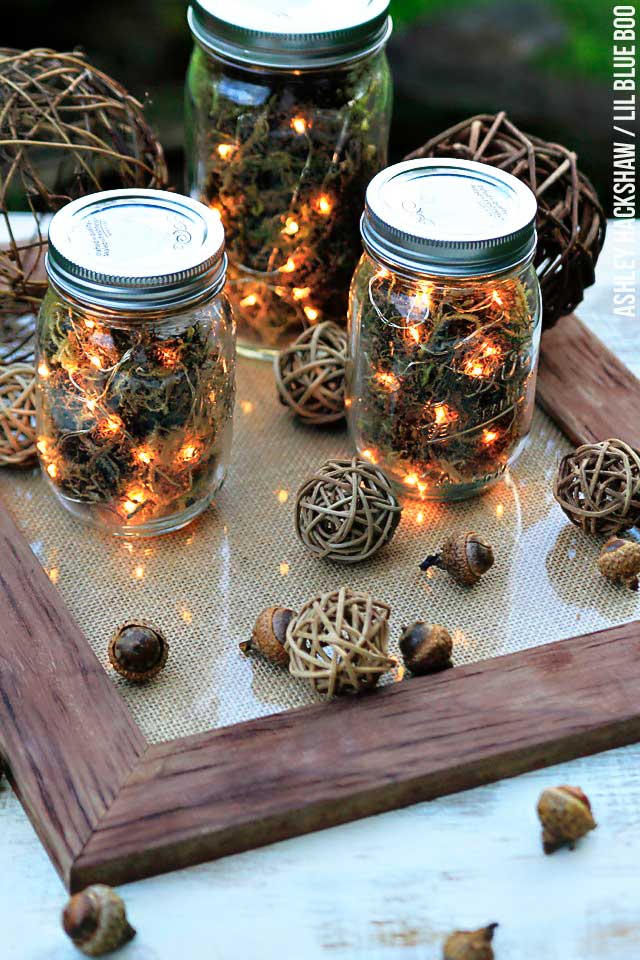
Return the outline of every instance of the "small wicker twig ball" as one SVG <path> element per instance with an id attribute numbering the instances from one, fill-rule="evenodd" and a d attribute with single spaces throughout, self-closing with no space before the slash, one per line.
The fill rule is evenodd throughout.
<path id="1" fill-rule="evenodd" d="M 32 365 L 20 362 L 0 367 L 0 466 L 22 467 L 32 465 L 36 460 L 35 387 L 35 372 Z"/>
<path id="2" fill-rule="evenodd" d="M 302 420 L 312 424 L 329 424 L 342 419 L 345 414 L 345 369 L 347 349 L 346 332 L 331 321 L 326 321 L 303 332 L 289 347 L 283 350 L 275 357 L 274 364 L 276 383 L 281 402 L 287 405 Z"/>
<path id="3" fill-rule="evenodd" d="M 374 687 L 382 675 L 396 664 L 387 656 L 389 605 L 372 598 L 369 594 L 343 587 L 336 591 L 325 594 L 307 602 L 289 625 L 285 645 L 290 657 L 289 670 L 294 677 L 307 680 L 316 691 L 329 697 L 348 692 L 357 692 Z"/>
<path id="4" fill-rule="evenodd" d="M 516 176 L 531 188 L 538 201 L 537 227 L 538 243 L 535 262 L 542 290 L 544 327 L 550 327 L 561 317 L 571 313 L 582 300 L 584 289 L 594 283 L 596 263 L 604 242 L 606 227 L 606 218 L 594 187 L 583 173 L 578 170 L 576 154 L 562 146 L 522 132 L 508 118 L 504 111 L 494 115 L 480 115 L 472 117 L 443 132 L 409 155 L 406 159 L 449 157 L 491 164 Z"/>
<path id="5" fill-rule="evenodd" d="M 9 248 L 0 252 L 0 315 L 36 311 L 47 286 L 42 267 L 46 239 L 37 214 L 55 212 L 71 199 L 100 190 L 124 187 L 164 188 L 168 178 L 162 149 L 145 120 L 142 106 L 117 82 L 90 64 L 80 53 L 61 53 L 46 49 L 19 50 L 0 48 L 0 211 L 10 238 Z M 17 196 L 34 214 L 34 238 L 22 243 L 14 240 L 8 215 L 10 191 L 14 204 Z"/>
<path id="6" fill-rule="evenodd" d="M 357 563 L 370 557 L 392 539 L 400 520 L 402 509 L 390 483 L 382 471 L 367 461 L 355 458 L 326 461 L 315 474 L 305 481 L 298 491 L 295 512 L 296 533 L 307 549 L 319 557 L 349 563 Z"/>
<path id="7" fill-rule="evenodd" d="M 629 446 L 619 439 L 610 439 L 596 443 L 584 444 L 561 460 L 554 480 L 553 495 L 571 522 L 592 534 L 613 534 L 622 529 L 632 527 L 640 517 L 640 456 Z"/>

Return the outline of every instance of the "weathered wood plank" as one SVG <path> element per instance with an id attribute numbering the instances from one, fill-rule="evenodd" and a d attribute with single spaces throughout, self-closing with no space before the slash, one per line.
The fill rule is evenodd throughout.
<path id="1" fill-rule="evenodd" d="M 537 400 L 550 417 L 556 422 L 573 443 L 578 444 L 616 437 L 636 448 L 640 448 L 640 382 L 631 372 L 576 316 L 572 315 L 562 319 L 543 335 L 537 389 Z"/>
<path id="2" fill-rule="evenodd" d="M 147 744 L 116 690 L 68 612 L 57 589 L 51 583 L 3 504 L 0 502 L 0 752 L 9 768 L 9 777 L 41 839 L 64 882 L 68 883 L 72 864 Z"/>
<path id="3" fill-rule="evenodd" d="M 305 708 L 149 748 L 74 865 L 71 882 L 75 888 L 96 880 L 118 883 L 229 854 L 371 814 L 461 790 L 551 764 L 633 742 L 640 738 L 640 621 L 626 625 L 394 685 L 365 697 Z"/>

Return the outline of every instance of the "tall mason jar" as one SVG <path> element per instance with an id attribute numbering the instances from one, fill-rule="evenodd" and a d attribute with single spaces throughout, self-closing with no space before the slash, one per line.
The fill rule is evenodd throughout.
<path id="1" fill-rule="evenodd" d="M 234 399 L 235 333 L 231 308 L 223 292 L 226 264 L 223 227 L 207 207 L 191 199 L 162 191 L 125 189 L 98 193 L 72 202 L 55 215 L 50 226 L 47 268 L 50 284 L 39 314 L 37 340 L 37 447 L 44 476 L 65 508 L 76 517 L 116 534 L 134 536 L 159 534 L 182 527 L 205 509 L 225 479 L 230 450 Z"/>
<path id="2" fill-rule="evenodd" d="M 228 291 L 238 323 L 238 344 L 241 353 L 268 358 L 310 325 L 329 319 L 346 326 L 349 282 L 361 252 L 358 224 L 369 180 L 386 165 L 391 107 L 391 78 L 384 49 L 391 29 L 387 0 L 358 0 L 346 4 L 291 0 L 274 5 L 252 0 L 234 5 L 217 0 L 196 0 L 188 13 L 195 44 L 186 82 L 186 146 L 188 162 L 188 193 L 208 204 L 221 218 L 225 228 L 229 261 Z"/>
<path id="3" fill-rule="evenodd" d="M 521 451 L 532 422 L 541 324 L 540 293 L 534 265 L 536 200 L 529 188 L 511 175 L 490 166 L 472 162 L 441 159 L 408 161 L 391 167 L 376 176 L 368 188 L 361 228 L 365 251 L 352 281 L 350 312 L 350 360 L 347 373 L 347 400 L 351 433 L 360 455 L 380 465 L 406 494 L 433 500 L 461 499 L 481 492 L 499 480 Z"/>

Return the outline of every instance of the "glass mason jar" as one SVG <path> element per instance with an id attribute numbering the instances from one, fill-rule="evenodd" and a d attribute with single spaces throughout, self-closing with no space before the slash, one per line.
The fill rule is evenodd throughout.
<path id="1" fill-rule="evenodd" d="M 534 266 L 536 200 L 531 190 L 514 177 L 488 165 L 457 160 L 415 160 L 391 166 L 370 183 L 361 227 L 365 251 L 352 281 L 350 313 L 350 358 L 347 374 L 347 400 L 351 433 L 360 455 L 380 465 L 406 494 L 433 500 L 461 499 L 481 492 L 499 480 L 521 451 L 532 421 L 541 323 L 539 286 Z"/>
<path id="2" fill-rule="evenodd" d="M 50 285 L 39 314 L 37 338 L 37 446 L 43 473 L 62 504 L 76 517 L 119 535 L 153 535 L 181 528 L 206 508 L 224 481 L 230 450 L 234 399 L 235 333 L 231 308 L 223 292 L 226 264 L 223 229 L 218 219 L 201 203 L 163 191 L 126 189 L 93 194 L 70 203 L 54 216 L 50 226 L 47 265 Z"/>
<path id="3" fill-rule="evenodd" d="M 330 11 L 315 0 L 288 0 L 274 13 L 255 0 L 240 9 L 219 0 L 197 0 L 189 10 L 189 25 L 196 41 L 186 83 L 186 147 L 188 162 L 188 193 L 208 204 L 223 220 L 230 264 L 227 290 L 237 319 L 239 350 L 245 354 L 269 358 L 311 324 L 330 319 L 345 327 L 350 279 L 361 252 L 358 225 L 369 180 L 386 165 L 391 108 L 391 79 L 384 48 L 391 29 L 387 0 L 361 0 Z"/>

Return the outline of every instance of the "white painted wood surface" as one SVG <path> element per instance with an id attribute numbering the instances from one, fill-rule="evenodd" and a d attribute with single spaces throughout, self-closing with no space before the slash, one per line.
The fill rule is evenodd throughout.
<path id="1" fill-rule="evenodd" d="M 640 744 L 333 829 L 122 888 L 131 918 L 139 936 L 116 956 L 125 960 L 320 960 L 440 960 L 442 937 L 452 929 L 498 922 L 496 957 L 506 960 L 635 960 L 640 957 Z M 72 960 L 79 955 L 62 934 L 58 916 L 66 896 L 19 804 L 5 784 L 0 790 L 0 960 Z M 548 858 L 542 854 L 534 804 L 543 786 L 562 783 L 580 784 L 592 801 L 599 827 L 572 852 L 561 851 Z M 636 320 L 616 318 L 612 314 L 613 243 L 607 244 L 598 269 L 598 284 L 589 291 L 579 313 L 640 376 L 640 336 Z"/>

